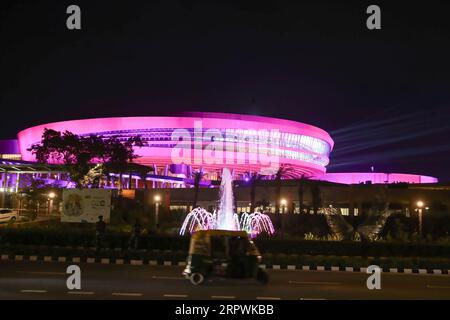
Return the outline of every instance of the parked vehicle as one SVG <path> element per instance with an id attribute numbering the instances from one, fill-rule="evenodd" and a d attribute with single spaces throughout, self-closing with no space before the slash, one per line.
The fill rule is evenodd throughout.
<path id="1" fill-rule="evenodd" d="M 207 277 L 216 276 L 228 278 L 255 278 L 260 282 L 265 284 L 268 280 L 268 274 L 258 265 L 261 261 L 261 254 L 253 242 L 249 238 L 245 231 L 209 230 L 201 230 L 194 233 L 191 238 L 189 254 L 187 261 L 187 265 L 183 273 L 185 277 L 189 278 L 192 284 L 197 285 L 202 284 Z"/>
<path id="2" fill-rule="evenodd" d="M 0 208 L 0 222 L 14 222 L 19 218 L 19 214 L 18 211 L 11 209 L 4 208 Z"/>

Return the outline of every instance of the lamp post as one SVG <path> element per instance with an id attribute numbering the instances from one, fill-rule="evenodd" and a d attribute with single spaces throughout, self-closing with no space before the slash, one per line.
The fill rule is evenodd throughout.
<path id="1" fill-rule="evenodd" d="M 423 218 L 423 209 L 422 209 L 424 205 L 423 201 L 418 200 L 416 204 L 418 209 L 418 213 L 419 227 L 419 232 L 420 236 L 422 236 L 422 232 Z"/>
<path id="2" fill-rule="evenodd" d="M 282 210 L 281 221 L 281 238 L 284 239 L 285 229 L 285 217 L 287 201 L 286 199 L 281 199 L 280 203 L 281 205 Z"/>
<path id="3" fill-rule="evenodd" d="M 162 198 L 158 195 L 156 195 L 154 196 L 155 206 L 155 227 L 157 231 L 159 227 L 159 206 L 161 199 Z"/>
<path id="4" fill-rule="evenodd" d="M 56 196 L 56 194 L 54 192 L 50 192 L 48 195 L 48 203 L 47 214 L 50 215 L 52 206 L 53 206 L 53 200 Z"/>

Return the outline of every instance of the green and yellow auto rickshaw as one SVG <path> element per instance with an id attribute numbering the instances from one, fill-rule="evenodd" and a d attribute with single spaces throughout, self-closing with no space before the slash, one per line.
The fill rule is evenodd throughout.
<path id="1" fill-rule="evenodd" d="M 183 272 L 184 276 L 190 279 L 191 283 L 195 285 L 202 284 L 206 278 L 214 276 L 233 278 L 254 278 L 264 284 L 268 282 L 268 275 L 259 265 L 261 261 L 261 254 L 253 242 L 249 238 L 245 231 L 211 230 L 199 230 L 192 235 L 190 243 L 189 254 L 187 261 L 187 265 Z"/>

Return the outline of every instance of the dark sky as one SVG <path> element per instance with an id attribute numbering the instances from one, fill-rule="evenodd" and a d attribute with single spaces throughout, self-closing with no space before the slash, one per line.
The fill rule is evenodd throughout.
<path id="1" fill-rule="evenodd" d="M 426 1 L 419 4 L 409 1 L 251 1 L 77 1 L 16 1 L 0 1 L 0 101 L 1 115 L 0 138 L 13 138 L 18 131 L 29 126 L 52 121 L 104 116 L 151 115 L 180 111 L 214 111 L 256 114 L 297 120 L 318 126 L 330 132 L 336 144 L 331 157 L 330 171 L 367 171 L 373 165 L 377 171 L 418 173 L 438 176 L 441 180 L 450 181 L 450 60 L 450 25 L 448 1 Z M 365 26 L 367 5 L 377 3 L 382 9 L 382 30 L 370 31 Z M 66 30 L 66 7 L 71 4 L 80 5 L 82 12 L 82 31 Z"/>

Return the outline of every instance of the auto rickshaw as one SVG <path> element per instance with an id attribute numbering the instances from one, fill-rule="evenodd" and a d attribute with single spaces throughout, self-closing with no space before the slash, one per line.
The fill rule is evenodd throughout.
<path id="1" fill-rule="evenodd" d="M 258 265 L 261 261 L 261 254 L 253 242 L 249 238 L 245 231 L 211 230 L 199 230 L 192 235 L 190 243 L 189 254 L 187 261 L 187 265 L 183 272 L 184 276 L 190 279 L 191 283 L 195 285 L 200 285 L 209 277 L 216 276 L 230 278 L 254 278 L 264 284 L 268 282 L 268 274 Z"/>

